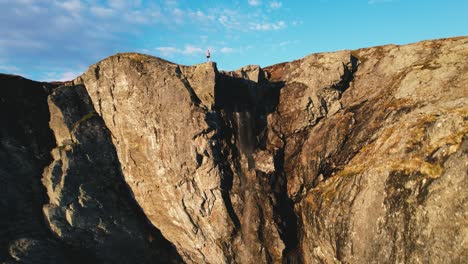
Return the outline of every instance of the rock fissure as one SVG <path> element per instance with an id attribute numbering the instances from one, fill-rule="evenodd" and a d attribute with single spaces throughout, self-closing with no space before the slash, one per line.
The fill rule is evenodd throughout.
<path id="1" fill-rule="evenodd" d="M 221 75 L 218 79 L 215 99 L 218 103 L 217 107 L 221 108 L 228 120 L 227 124 L 232 127 L 234 144 L 232 146 L 235 159 L 236 174 L 238 178 L 237 185 L 233 189 L 242 199 L 242 207 L 236 211 L 240 218 L 242 239 L 247 248 L 245 249 L 249 258 L 257 258 L 268 263 L 286 261 L 284 256 L 288 255 L 289 260 L 298 259 L 288 253 L 297 250 L 297 219 L 293 210 L 292 202 L 286 194 L 286 180 L 281 168 L 281 149 L 275 154 L 266 150 L 266 135 L 267 125 L 266 116 L 276 109 L 277 97 L 281 88 L 282 83 L 271 83 L 265 79 L 259 78 L 256 82 L 241 78 L 246 76 L 245 72 L 241 77 Z M 258 153 L 266 153 L 267 158 L 271 159 L 270 167 L 266 173 L 259 171 L 260 157 L 265 158 L 265 154 Z M 286 244 L 283 249 L 279 250 L 275 247 L 269 248 L 274 243 Z M 268 212 L 261 208 L 259 204 L 265 204 L 269 207 Z M 272 241 L 272 232 L 277 237 Z M 258 247 L 265 248 L 258 251 Z M 259 218 L 264 220 L 254 221 Z M 229 102 L 226 98 L 230 98 Z"/>

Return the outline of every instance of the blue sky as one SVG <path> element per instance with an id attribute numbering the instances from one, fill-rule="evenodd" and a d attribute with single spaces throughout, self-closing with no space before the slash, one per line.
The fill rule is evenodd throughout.
<path id="1" fill-rule="evenodd" d="M 428 39 L 468 35 L 468 0 L 312 0 L 304 1 L 270 0 L 242 0 L 234 1 L 212 0 L 155 0 L 0 0 L 0 72 L 17 74 L 36 80 L 65 80 L 74 78 L 96 62 L 118 52 L 140 52 L 160 57 L 181 64 L 190 65 L 204 62 L 204 51 L 209 48 L 220 69 L 231 70 L 250 64 L 266 66 L 303 57 L 311 53 L 366 47 L 393 43 L 402 44 Z"/>

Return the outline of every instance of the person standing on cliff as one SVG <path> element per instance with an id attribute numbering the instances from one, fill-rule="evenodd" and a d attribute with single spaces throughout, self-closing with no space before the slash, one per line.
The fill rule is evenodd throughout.
<path id="1" fill-rule="evenodd" d="M 207 63 L 208 62 L 210 61 L 210 51 L 209 48 L 206 52 Z"/>

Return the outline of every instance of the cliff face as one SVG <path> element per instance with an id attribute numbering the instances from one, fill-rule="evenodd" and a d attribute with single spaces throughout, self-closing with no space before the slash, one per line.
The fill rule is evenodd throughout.
<path id="1" fill-rule="evenodd" d="M 463 237 L 467 234 L 466 221 L 463 211 L 466 211 L 467 159 L 466 153 L 468 76 L 467 65 L 462 58 L 468 54 L 467 38 L 440 41 L 432 41 L 403 46 L 388 46 L 352 51 L 350 59 L 347 53 L 317 54 L 296 62 L 266 68 L 272 79 L 287 82 L 282 89 L 277 110 L 270 118 L 272 142 L 283 142 L 279 145 L 284 154 L 283 162 L 288 194 L 295 202 L 295 211 L 299 218 L 300 232 L 299 250 L 306 262 L 389 263 L 459 263 L 467 257 L 466 244 Z"/>
<path id="2" fill-rule="evenodd" d="M 1 219 L 0 261 L 56 263 L 70 262 L 119 263 L 185 262 L 190 263 L 458 263 L 467 258 L 467 205 L 468 63 L 468 38 L 455 38 L 398 46 L 393 45 L 350 51 L 314 54 L 299 60 L 267 67 L 248 66 L 233 72 L 219 72 L 214 62 L 184 67 L 150 56 L 131 53 L 114 55 L 90 67 L 86 73 L 69 83 L 39 83 L 12 76 L 0 75 L 0 120 L 7 125 L 0 128 L 0 180 L 3 188 L 0 204 Z"/>

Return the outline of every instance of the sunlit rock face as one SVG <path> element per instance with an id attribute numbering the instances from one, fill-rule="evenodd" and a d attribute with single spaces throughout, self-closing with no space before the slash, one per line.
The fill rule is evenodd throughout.
<path id="1" fill-rule="evenodd" d="M 232 72 L 219 71 L 213 62 L 192 66 L 182 66 L 150 56 L 133 53 L 116 54 L 92 66 L 83 75 L 68 83 L 39 83 L 12 76 L 0 75 L 0 115 L 2 123 L 12 124 L 1 127 L 0 180 L 6 191 L 0 198 L 0 213 L 12 216 L 1 220 L 0 262 L 13 263 L 37 259 L 43 263 L 84 262 L 99 263 L 461 263 L 466 257 L 467 164 L 468 104 L 468 38 L 452 38 L 398 46 L 392 45 L 349 51 L 314 54 L 298 60 L 262 68 L 251 65 Z M 12 211 L 11 202 L 26 213 Z"/>
<path id="2" fill-rule="evenodd" d="M 306 263 L 373 263 L 460 263 L 466 254 L 465 237 L 467 233 L 465 216 L 467 192 L 462 190 L 467 183 L 466 144 L 468 104 L 468 65 L 462 58 L 468 54 L 468 38 L 421 42 L 404 46 L 386 46 L 339 53 L 315 54 L 295 62 L 265 68 L 272 80 L 282 81 L 286 84 L 281 90 L 277 111 L 269 119 L 272 142 L 281 142 L 284 153 L 283 163 L 288 195 L 293 201 L 300 228 L 298 252 Z"/>

